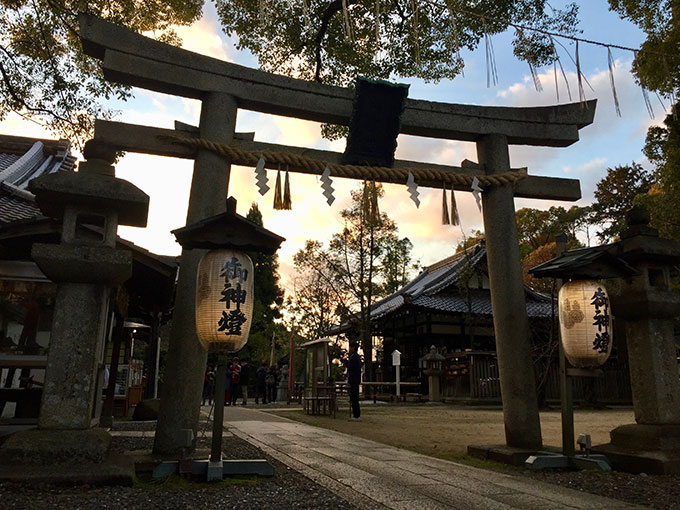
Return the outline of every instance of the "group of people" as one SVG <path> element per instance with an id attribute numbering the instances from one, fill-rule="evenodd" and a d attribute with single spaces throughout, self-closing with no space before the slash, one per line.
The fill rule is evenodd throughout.
<path id="1" fill-rule="evenodd" d="M 239 363 L 239 358 L 235 357 L 227 368 L 227 375 L 225 401 L 225 406 L 236 405 L 240 389 L 242 397 L 242 405 L 247 405 L 248 397 L 248 388 L 250 381 L 250 368 L 246 360 Z M 363 363 L 358 353 L 358 343 L 350 341 L 348 357 L 343 362 L 347 369 L 349 389 L 349 396 L 351 407 L 351 420 L 360 420 L 359 389 L 361 382 L 361 371 Z M 268 366 L 264 361 L 255 374 L 255 403 L 259 404 L 261 399 L 262 404 L 272 403 L 276 401 L 277 384 L 280 377 L 276 364 Z M 212 405 L 212 400 L 215 390 L 216 373 L 212 366 L 208 364 L 205 374 L 203 393 L 203 406 L 208 400 L 208 405 Z"/>
<path id="2" fill-rule="evenodd" d="M 248 405 L 248 389 L 250 382 L 250 367 L 246 360 L 240 361 L 236 356 L 227 367 L 227 373 L 225 399 L 225 406 L 236 405 L 239 397 L 239 391 L 242 398 L 242 405 Z M 255 401 L 258 405 L 261 398 L 263 404 L 276 402 L 276 394 L 279 375 L 276 364 L 269 367 L 264 361 L 255 374 L 256 390 Z M 215 392 L 216 370 L 212 365 L 208 364 L 205 372 L 202 404 L 212 405 L 213 396 Z"/>

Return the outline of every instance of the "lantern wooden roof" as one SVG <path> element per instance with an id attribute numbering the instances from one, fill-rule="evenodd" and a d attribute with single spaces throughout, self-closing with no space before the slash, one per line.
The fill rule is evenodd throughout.
<path id="1" fill-rule="evenodd" d="M 204 249 L 212 249 L 229 248 L 263 253 L 269 255 L 274 254 L 285 239 L 257 224 L 236 213 L 236 199 L 231 197 L 227 199 L 227 211 L 192 224 L 172 231 L 178 241 L 184 248 L 191 249 L 197 248 Z"/>
<path id="2" fill-rule="evenodd" d="M 598 279 L 626 277 L 638 274 L 638 271 L 617 255 L 619 242 L 607 245 L 566 251 L 562 254 L 529 270 L 529 273 L 537 277 L 549 277 L 565 279 Z"/>

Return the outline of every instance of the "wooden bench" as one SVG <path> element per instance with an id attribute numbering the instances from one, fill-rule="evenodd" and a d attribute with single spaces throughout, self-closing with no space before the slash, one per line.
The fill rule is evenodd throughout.
<path id="1" fill-rule="evenodd" d="M 335 419 L 336 413 L 336 399 L 335 384 L 331 385 L 317 385 L 314 392 L 316 394 L 305 395 L 303 399 L 303 406 L 306 414 L 317 415 L 328 415 L 332 414 Z"/>

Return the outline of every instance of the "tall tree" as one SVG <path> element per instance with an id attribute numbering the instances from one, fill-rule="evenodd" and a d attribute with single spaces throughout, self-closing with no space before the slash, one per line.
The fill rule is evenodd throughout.
<path id="1" fill-rule="evenodd" d="M 544 0 L 483 0 L 475 2 L 464 2 L 457 0 L 436 0 L 425 2 L 402 0 L 310 0 L 296 2 L 263 2 L 259 0 L 216 0 L 216 6 L 226 33 L 237 35 L 239 48 L 248 50 L 257 55 L 263 68 L 307 79 L 345 85 L 351 82 L 357 74 L 378 78 L 414 76 L 431 81 L 454 77 L 461 73 L 463 65 L 459 49 L 476 49 L 485 34 L 503 33 L 512 23 L 520 23 L 536 28 L 573 33 L 577 20 L 578 7 L 572 2 L 563 9 L 554 9 Z M 552 62 L 553 46 L 548 36 L 535 32 L 523 34 L 518 31 L 514 44 L 515 55 L 537 65 Z"/>
<path id="2" fill-rule="evenodd" d="M 636 200 L 646 206 L 650 211 L 652 219 L 652 225 L 657 228 L 662 236 L 680 241 L 680 215 L 677 210 L 680 203 L 680 120 L 677 113 L 680 106 L 675 104 L 672 113 L 667 116 L 664 122 L 664 126 L 652 126 L 648 131 L 644 152 L 647 157 L 655 166 L 654 176 L 656 181 L 645 196 L 638 196 Z"/>
<path id="3" fill-rule="evenodd" d="M 680 53 L 677 49 L 680 45 L 680 3 L 676 0 L 609 0 L 610 8 L 618 13 L 622 18 L 630 20 L 646 33 L 647 38 L 637 53 L 633 62 L 633 72 L 641 84 L 648 88 L 668 96 L 674 96 L 680 86 Z"/>
<path id="4" fill-rule="evenodd" d="M 597 235 L 602 241 L 607 242 L 619 236 L 625 227 L 625 212 L 634 205 L 635 196 L 647 193 L 651 188 L 653 181 L 652 175 L 639 164 L 634 162 L 630 165 L 607 168 L 607 175 L 598 183 L 594 194 L 596 201 L 593 205 L 593 219 L 605 226 Z"/>
<path id="5" fill-rule="evenodd" d="M 474 2 L 458 0 L 302 0 L 293 2 L 254 0 L 215 0 L 225 33 L 238 37 L 237 47 L 251 52 L 257 56 L 263 69 L 304 79 L 338 85 L 348 85 L 359 75 L 371 78 L 394 78 L 417 77 L 427 81 L 450 80 L 463 72 L 463 61 L 459 52 L 464 49 L 475 50 L 485 36 L 504 32 L 513 23 L 540 29 L 572 34 L 576 29 L 578 9 L 575 3 L 569 3 L 562 9 L 555 9 L 545 0 L 481 0 Z M 515 55 L 535 66 L 552 63 L 555 58 L 554 45 L 550 37 L 541 32 L 529 32 L 518 29 L 513 43 Z M 346 131 L 333 126 L 324 126 L 324 134 L 333 139 Z"/>
<path id="6" fill-rule="evenodd" d="M 130 89 L 105 81 L 99 63 L 84 55 L 79 38 L 78 13 L 84 12 L 96 15 L 118 25 L 122 25 L 141 33 L 152 34 L 160 40 L 177 44 L 179 40 L 171 25 L 188 25 L 201 16 L 203 0 L 35 0 L 27 1 L 3 0 L 0 4 L 0 31 L 3 35 L 0 44 L 0 121 L 12 112 L 43 124 L 54 132 L 75 142 L 82 143 L 91 135 L 94 116 L 107 118 L 113 113 L 102 105 L 105 100 L 112 98 L 126 99 L 130 97 Z"/>
<path id="7" fill-rule="evenodd" d="M 287 299 L 287 311 L 294 317 L 295 327 L 299 334 L 308 339 L 320 338 L 328 331 L 330 327 L 339 322 L 340 317 L 346 317 L 350 313 L 346 306 L 346 300 L 343 289 L 339 288 L 334 269 L 339 262 L 331 259 L 330 254 L 325 250 L 320 242 L 308 240 L 303 248 L 294 255 L 295 274 L 294 283 L 294 294 Z"/>
<path id="8" fill-rule="evenodd" d="M 464 236 L 462 240 L 458 244 L 456 248 L 456 253 L 459 253 L 477 244 L 485 239 L 485 233 L 479 230 L 475 230 L 471 232 L 470 236 Z"/>
<path id="9" fill-rule="evenodd" d="M 285 335 L 285 329 L 277 323 L 282 316 L 281 309 L 283 304 L 284 292 L 279 285 L 278 262 L 278 255 L 267 255 L 260 253 L 254 252 L 248 254 L 252 260 L 254 267 L 254 285 L 253 318 L 248 342 L 241 352 L 241 357 L 251 360 L 269 360 L 272 336 L 281 340 Z M 263 227 L 262 215 L 256 203 L 253 203 L 246 217 L 249 220 Z"/>
<path id="10" fill-rule="evenodd" d="M 352 192 L 352 203 L 341 214 L 345 224 L 341 232 L 333 236 L 328 248 L 316 241 L 308 241 L 305 248 L 295 255 L 295 265 L 304 272 L 311 271 L 315 278 L 323 280 L 323 296 L 335 299 L 335 304 L 331 305 L 324 301 L 324 312 L 351 323 L 350 338 L 360 340 L 365 359 L 367 380 L 373 380 L 373 353 L 370 309 L 377 299 L 385 294 L 391 286 L 396 285 L 395 273 L 401 272 L 409 278 L 408 266 L 401 266 L 404 260 L 410 260 L 411 243 L 397 238 L 397 226 L 384 214 L 380 214 L 368 204 L 376 202 L 369 198 L 374 188 L 376 195 L 375 199 L 383 194 L 381 186 L 370 183 Z M 396 257 L 393 250 L 395 246 L 401 249 L 402 258 Z M 313 303 L 301 304 L 308 310 L 313 309 Z M 301 294 L 296 296 L 294 301 L 305 297 Z M 322 322 L 319 316 L 314 323 Z"/>
<path id="11" fill-rule="evenodd" d="M 409 282 L 411 273 L 419 269 L 419 264 L 415 263 L 411 257 L 411 253 L 413 246 L 411 242 L 408 238 L 399 239 L 398 237 L 394 236 L 388 238 L 385 243 L 384 254 L 382 258 L 382 267 L 383 283 L 380 289 L 381 295 L 388 295 L 394 293 Z"/>

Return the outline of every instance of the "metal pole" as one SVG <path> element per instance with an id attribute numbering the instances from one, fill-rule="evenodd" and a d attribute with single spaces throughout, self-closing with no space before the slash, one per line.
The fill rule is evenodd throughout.
<path id="1" fill-rule="evenodd" d="M 571 379 L 567 374 L 567 361 L 565 356 L 560 334 L 558 329 L 559 359 L 560 395 L 561 405 L 562 439 L 563 455 L 570 457 L 575 456 L 573 402 L 572 391 L 572 383 Z M 566 234 L 561 234 L 555 237 L 556 243 L 556 256 L 561 255 L 566 249 Z M 556 287 L 558 291 L 562 285 L 562 279 L 556 280 Z"/>
<path id="2" fill-rule="evenodd" d="M 396 365 L 396 396 L 398 397 L 401 395 L 400 390 L 400 365 Z"/>
<path id="3" fill-rule="evenodd" d="M 214 401 L 215 409 L 214 414 L 213 431 L 211 453 L 210 462 L 220 462 L 222 458 L 222 446 L 223 424 L 225 401 L 226 386 L 227 366 L 227 358 L 226 354 L 220 354 L 218 358 Z"/>
<path id="4" fill-rule="evenodd" d="M 289 360 L 288 385 L 288 403 L 290 403 L 291 397 L 293 391 L 294 381 L 294 334 L 291 330 L 289 349 L 290 347 Z"/>

